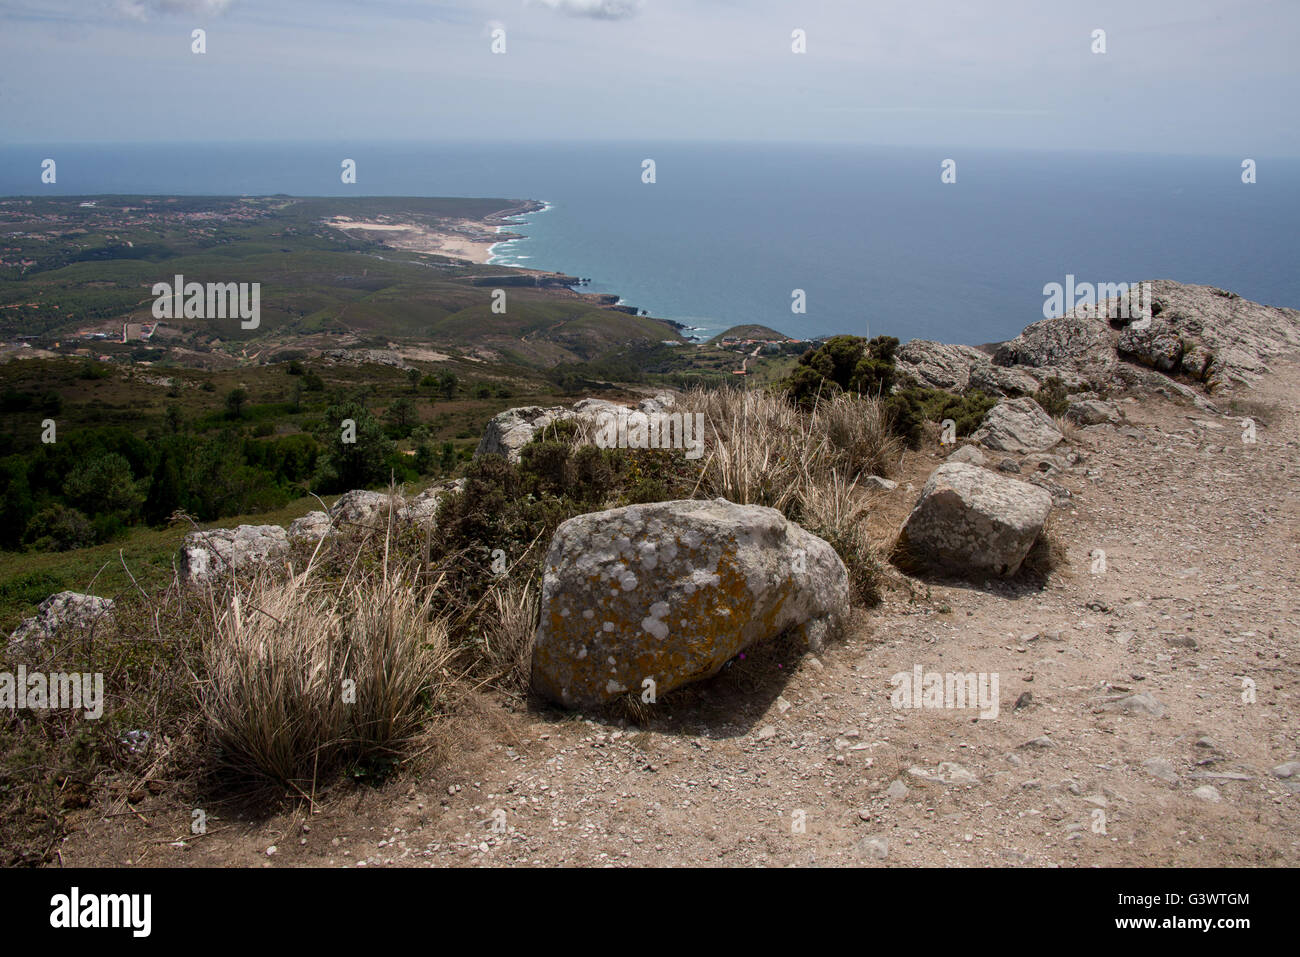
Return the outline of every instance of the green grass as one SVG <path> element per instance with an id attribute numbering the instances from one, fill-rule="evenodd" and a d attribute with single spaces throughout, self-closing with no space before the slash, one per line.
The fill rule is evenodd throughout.
<path id="1" fill-rule="evenodd" d="M 7 635 L 24 618 L 34 614 L 38 604 L 51 594 L 68 590 L 115 598 L 135 589 L 132 576 L 145 592 L 152 593 L 165 586 L 173 577 L 173 562 L 184 538 L 194 527 L 187 524 L 161 529 L 134 527 L 121 539 L 93 547 L 62 552 L 0 552 L 0 633 Z M 297 500 L 277 511 L 225 518 L 199 527 L 231 527 L 241 524 L 269 524 L 286 525 L 294 519 L 321 507 L 316 498 L 308 496 Z M 322 498 L 328 506 L 337 496 Z"/>

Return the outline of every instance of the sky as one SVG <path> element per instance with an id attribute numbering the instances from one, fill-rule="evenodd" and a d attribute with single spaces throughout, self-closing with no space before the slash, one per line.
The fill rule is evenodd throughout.
<path id="1" fill-rule="evenodd" d="M 1057 150 L 1092 149 L 1182 154 L 1299 156 L 1300 59 L 1291 48 L 1300 32 L 1300 1 L 1288 0 L 740 0 L 0 0 L 0 144 L 275 141 L 764 141 Z M 206 53 L 192 53 L 192 30 L 206 30 Z M 794 30 L 805 31 L 806 53 L 792 52 Z M 492 53 L 495 29 L 504 30 L 505 53 Z M 1105 53 L 1092 52 L 1098 29 L 1105 31 Z"/>

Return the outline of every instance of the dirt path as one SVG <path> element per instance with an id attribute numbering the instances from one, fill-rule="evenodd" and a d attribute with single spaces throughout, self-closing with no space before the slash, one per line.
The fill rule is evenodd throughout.
<path id="1" fill-rule="evenodd" d="M 1300 758 L 1300 599 L 1296 583 L 1300 564 L 1300 368 L 1290 366 L 1265 379 L 1251 396 L 1274 409 L 1252 444 L 1242 443 L 1240 423 L 1162 399 L 1121 403 L 1134 430 L 1084 429 L 1072 440 L 1083 461 L 1053 478 L 1073 494 L 1054 519 L 1071 563 L 1044 588 L 934 585 L 890 590 L 882 607 L 860 614 L 850 637 L 817 658 L 772 652 L 739 662 L 688 700 L 662 703 L 639 727 L 485 702 L 482 718 L 446 764 L 378 789 L 343 788 L 312 816 L 300 811 L 250 823 L 211 811 L 207 836 L 189 835 L 190 810 L 158 798 L 139 806 L 143 817 L 87 815 L 60 851 L 66 865 L 579 865 L 1300 865 L 1300 775 L 1280 780 L 1270 769 Z M 1000 714 L 982 721 L 974 710 L 894 709 L 889 677 L 919 665 L 926 671 L 998 674 Z M 898 490 L 882 495 L 875 522 L 895 529 L 939 456 L 937 449 L 908 457 Z M 1113 700 L 1141 692 L 1152 696 L 1162 714 L 1107 709 Z M 936 770 L 943 762 L 947 783 L 923 779 L 909 769 Z M 1096 549 L 1106 552 L 1106 570 L 1092 573 Z"/>

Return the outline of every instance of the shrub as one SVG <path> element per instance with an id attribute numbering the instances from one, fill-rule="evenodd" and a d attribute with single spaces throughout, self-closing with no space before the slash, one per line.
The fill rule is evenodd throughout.
<path id="1" fill-rule="evenodd" d="M 1038 404 L 1053 418 L 1058 418 L 1064 416 L 1068 410 L 1069 406 L 1067 389 L 1064 382 L 1059 377 L 1053 376 L 1045 380 L 1033 397 Z"/>

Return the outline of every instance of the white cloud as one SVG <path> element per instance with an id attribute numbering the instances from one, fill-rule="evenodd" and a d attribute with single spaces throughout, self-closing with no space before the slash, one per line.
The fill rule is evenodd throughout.
<path id="1" fill-rule="evenodd" d="M 612 20 L 625 19 L 635 16 L 642 4 L 642 0 L 538 0 L 542 5 L 569 16 Z"/>
<path id="2" fill-rule="evenodd" d="M 221 15 L 233 5 L 234 0 L 116 0 L 115 9 L 119 15 L 131 19 L 142 21 L 148 20 L 152 14 L 191 14 L 211 16 Z"/>

